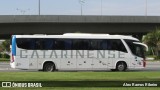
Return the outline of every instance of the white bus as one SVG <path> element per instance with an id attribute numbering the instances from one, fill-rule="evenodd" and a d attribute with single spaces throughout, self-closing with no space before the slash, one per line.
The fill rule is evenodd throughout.
<path id="1" fill-rule="evenodd" d="M 12 36 L 11 45 L 11 60 L 10 64 L 12 68 L 21 69 L 34 69 L 47 71 L 62 70 L 77 70 L 75 71 L 82 70 L 110 70 L 125 71 L 126 69 L 143 68 L 144 68 L 146 64 L 145 60 L 144 51 L 144 47 L 148 48 L 147 47 L 146 45 L 142 43 L 137 39 L 133 37 L 129 36 L 118 35 L 100 34 L 71 34 L 67 33 L 69 34 L 57 35 L 14 35 Z"/>

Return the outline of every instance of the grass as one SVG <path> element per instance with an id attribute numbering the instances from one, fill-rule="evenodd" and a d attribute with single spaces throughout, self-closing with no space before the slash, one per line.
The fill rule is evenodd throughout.
<path id="1" fill-rule="evenodd" d="M 160 72 L 4 72 L 0 72 L 0 81 L 160 81 Z M 37 90 L 107 90 L 144 90 L 159 90 L 159 88 L 147 87 L 111 87 L 44 87 L 42 88 L 0 88 L 0 90 L 20 90 L 32 90 L 30 89 Z"/>
<path id="2" fill-rule="evenodd" d="M 160 72 L 4 72 L 0 72 L 0 81 L 118 81 L 133 81 L 131 80 L 138 81 L 147 81 L 149 80 L 154 81 L 159 80 L 160 82 Z"/>

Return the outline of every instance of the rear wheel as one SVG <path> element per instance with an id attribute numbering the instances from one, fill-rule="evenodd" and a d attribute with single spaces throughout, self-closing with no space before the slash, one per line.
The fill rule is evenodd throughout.
<path id="1" fill-rule="evenodd" d="M 125 71 L 127 68 L 127 66 L 125 62 L 118 62 L 116 66 L 116 70 L 119 71 Z"/>
<path id="2" fill-rule="evenodd" d="M 49 62 L 50 63 L 45 63 L 43 69 L 43 71 L 50 72 L 54 71 L 55 69 L 54 64 Z"/>

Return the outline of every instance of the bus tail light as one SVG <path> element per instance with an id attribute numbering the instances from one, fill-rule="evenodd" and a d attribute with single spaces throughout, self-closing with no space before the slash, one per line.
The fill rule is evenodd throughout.
<path id="1" fill-rule="evenodd" d="M 143 63 L 143 67 L 146 67 L 146 61 L 144 57 Z"/>

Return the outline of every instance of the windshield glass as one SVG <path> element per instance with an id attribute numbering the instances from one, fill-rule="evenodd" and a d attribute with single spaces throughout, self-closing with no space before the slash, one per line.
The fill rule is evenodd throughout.
<path id="1" fill-rule="evenodd" d="M 139 41 L 129 40 L 125 40 L 125 41 L 129 47 L 132 53 L 133 54 L 139 57 L 140 57 L 144 58 L 145 56 L 144 55 L 144 51 L 143 46 L 138 44 L 134 44 L 133 42 L 137 42 Z"/>

